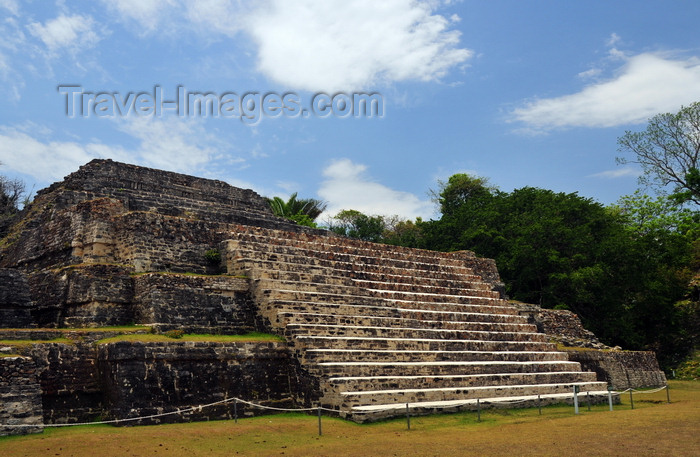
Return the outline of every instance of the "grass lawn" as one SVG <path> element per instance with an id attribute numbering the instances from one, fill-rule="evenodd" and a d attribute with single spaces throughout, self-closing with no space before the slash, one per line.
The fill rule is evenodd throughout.
<path id="1" fill-rule="evenodd" d="M 0 438 L 0 455 L 5 457 L 34 456 L 188 456 L 445 456 L 581 456 L 700 456 L 700 382 L 671 381 L 671 404 L 666 404 L 666 392 L 634 395 L 635 410 L 630 409 L 629 397 L 626 393 L 613 413 L 605 405 L 594 406 L 589 413 L 584 403 L 578 416 L 569 405 L 545 407 L 541 417 L 536 409 L 518 410 L 483 410 L 480 423 L 473 412 L 411 418 L 411 430 L 407 430 L 405 418 L 361 425 L 332 418 L 323 418 L 323 436 L 318 436 L 318 422 L 315 416 L 291 414 L 258 417 L 239 420 L 135 427 L 88 426 L 48 429 L 41 435 Z"/>

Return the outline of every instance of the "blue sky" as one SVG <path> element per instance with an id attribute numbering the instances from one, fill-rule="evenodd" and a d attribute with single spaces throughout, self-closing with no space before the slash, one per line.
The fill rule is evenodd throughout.
<path id="1" fill-rule="evenodd" d="M 291 192 L 328 201 L 330 214 L 349 207 L 371 214 L 436 217 L 427 191 L 456 172 L 482 175 L 504 191 L 531 186 L 578 194 L 608 204 L 637 189 L 637 167 L 616 165 L 617 139 L 627 130 L 644 130 L 647 119 L 657 113 L 671 112 L 700 99 L 700 1 L 490 1 L 210 0 L 191 2 L 182 0 L 0 1 L 0 174 L 23 178 L 35 191 L 66 175 L 93 158 L 106 158 L 221 180 L 271 196 L 288 196 Z M 292 94 L 299 108 L 310 109 L 316 94 L 380 93 L 382 116 L 299 115 L 256 116 L 257 122 L 242 122 L 235 109 L 232 116 L 177 115 L 174 109 L 143 113 L 88 110 L 72 117 L 65 115 L 69 94 L 57 86 L 73 86 L 72 91 L 102 95 L 101 109 L 140 93 L 153 94 L 157 85 L 165 100 L 172 100 L 179 87 L 189 92 L 245 95 Z"/>

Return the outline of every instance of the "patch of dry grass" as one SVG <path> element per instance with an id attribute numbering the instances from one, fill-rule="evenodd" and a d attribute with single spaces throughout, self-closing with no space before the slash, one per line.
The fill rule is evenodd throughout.
<path id="1" fill-rule="evenodd" d="M 128 334 L 115 336 L 98 341 L 97 344 L 104 344 L 122 341 L 143 342 L 176 342 L 180 341 L 209 342 L 280 342 L 285 340 L 281 337 L 273 334 L 255 333 L 238 335 L 217 335 L 195 334 L 185 334 L 181 337 L 173 338 L 163 334 Z"/>
<path id="2" fill-rule="evenodd" d="M 607 411 L 607 406 L 594 406 L 590 413 L 584 406 L 576 417 L 569 406 L 544 407 L 542 417 L 536 409 L 482 411 L 482 422 L 477 422 L 475 412 L 412 418 L 410 432 L 402 419 L 372 424 L 360 425 L 337 419 L 323 418 L 323 436 L 319 436 L 315 416 L 293 415 L 266 416 L 241 420 L 237 424 L 232 421 L 117 428 L 106 426 L 89 426 L 47 430 L 43 435 L 0 438 L 0 454 L 10 457 L 49 455 L 54 456 L 185 456 L 189 457 L 206 456 L 455 456 L 688 456 L 697 455 L 700 448 L 700 382 L 671 382 L 672 403 L 667 405 L 665 392 L 636 395 L 635 409 L 631 410 L 627 396 L 623 396 L 623 405 L 616 405 L 614 413 Z"/>

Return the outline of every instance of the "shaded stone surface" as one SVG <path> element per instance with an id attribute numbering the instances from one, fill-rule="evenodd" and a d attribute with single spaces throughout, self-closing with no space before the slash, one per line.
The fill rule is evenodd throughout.
<path id="1" fill-rule="evenodd" d="M 607 382 L 615 389 L 622 390 L 629 388 L 659 387 L 666 384 L 666 378 L 664 372 L 660 370 L 655 354 L 648 351 L 595 351 L 567 351 L 570 360 L 579 362 L 584 370 L 596 372 L 598 379 Z"/>
<path id="2" fill-rule="evenodd" d="M 0 357 L 0 436 L 5 435 L 37 433 L 42 431 L 42 402 L 41 389 L 37 380 L 33 359 L 17 356 L 15 357 Z"/>
<path id="3" fill-rule="evenodd" d="M 199 405 L 205 405 L 236 397 L 268 406 L 293 407 L 291 392 L 298 390 L 288 350 L 284 343 L 225 343 L 203 342 L 141 343 L 118 342 L 99 346 L 98 361 L 106 399 L 106 411 L 109 417 L 123 419 L 141 416 L 162 414 Z M 234 418 L 234 402 L 228 402 L 210 407 L 202 408 L 184 415 L 177 414 L 137 421 L 142 424 L 149 423 L 176 422 L 186 419 L 206 420 L 229 419 Z M 238 403 L 237 408 L 239 416 L 263 414 L 267 411 Z"/>
<path id="4" fill-rule="evenodd" d="M 25 275 L 21 271 L 10 269 L 0 269 L 0 328 L 25 327 L 31 327 L 36 325 L 31 315 L 31 310 L 33 306 L 29 292 L 29 286 Z"/>

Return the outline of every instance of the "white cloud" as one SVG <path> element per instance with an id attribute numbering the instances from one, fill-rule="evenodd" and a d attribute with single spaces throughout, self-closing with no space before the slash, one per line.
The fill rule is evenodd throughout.
<path id="1" fill-rule="evenodd" d="M 608 40 L 607 41 L 607 46 L 613 47 L 621 41 L 621 37 L 615 33 L 612 33 Z"/>
<path id="2" fill-rule="evenodd" d="M 433 212 L 432 202 L 421 200 L 411 193 L 394 190 L 372 180 L 366 175 L 367 167 L 362 164 L 355 163 L 348 159 L 339 159 L 332 162 L 323 172 L 324 179 L 317 193 L 321 199 L 328 202 L 328 207 L 325 214 L 334 215 L 344 209 L 354 209 L 369 215 L 398 215 L 405 218 L 412 219 L 419 217 L 426 217 Z"/>
<path id="3" fill-rule="evenodd" d="M 118 129 L 141 142 L 136 148 L 130 149 L 98 142 L 81 143 L 76 141 L 70 142 L 46 141 L 38 136 L 27 133 L 28 129 L 21 126 L 0 126 L 0 162 L 9 169 L 28 175 L 45 182 L 55 181 L 74 171 L 81 165 L 94 158 L 106 158 L 168 170 L 193 174 L 199 172 L 222 153 L 222 144 L 204 130 L 200 123 L 178 119 L 134 119 L 118 124 Z"/>
<path id="4" fill-rule="evenodd" d="M 0 8 L 4 8 L 12 14 L 16 16 L 18 15 L 19 11 L 19 4 L 18 0 L 0 0 Z"/>
<path id="5" fill-rule="evenodd" d="M 472 57 L 473 51 L 459 47 L 460 31 L 448 29 L 461 19 L 455 13 L 448 18 L 434 13 L 439 6 L 451 2 L 404 0 L 300 0 L 292 2 L 284 0 L 263 0 L 255 2 L 243 2 L 239 0 L 205 0 L 194 2 L 178 0 L 101 0 L 124 21 L 137 24 L 139 35 L 162 33 L 175 39 L 181 39 L 181 29 L 193 30 L 202 36 L 221 36 L 238 39 L 240 32 L 249 35 L 257 45 L 258 70 L 270 79 L 291 89 L 332 92 L 366 88 L 381 83 L 408 80 L 432 81 L 440 79 L 451 69 Z M 168 27 L 159 27 L 167 21 Z"/>
<path id="6" fill-rule="evenodd" d="M 577 127 L 610 127 L 635 123 L 643 123 L 655 114 L 676 111 L 683 105 L 687 105 L 700 99 L 700 59 L 694 57 L 683 60 L 676 60 L 660 54 L 645 53 L 625 58 L 625 64 L 613 79 L 590 85 L 577 93 L 559 97 L 532 101 L 512 111 L 512 120 L 524 123 L 532 130 L 541 132 L 556 128 Z"/>
<path id="7" fill-rule="evenodd" d="M 160 22 L 171 14 L 174 9 L 180 9 L 177 0 L 103 0 L 104 4 L 117 13 L 124 19 L 131 21 L 135 21 L 138 25 L 140 34 L 143 35 L 153 32 L 159 28 Z"/>
<path id="8" fill-rule="evenodd" d="M 40 39 L 52 54 L 61 49 L 65 49 L 74 52 L 95 47 L 102 37 L 94 30 L 96 23 L 90 16 L 77 15 L 67 16 L 62 14 L 56 18 L 48 21 L 43 25 L 36 22 L 31 23 L 27 26 L 31 34 Z"/>
<path id="9" fill-rule="evenodd" d="M 232 37 L 241 31 L 246 21 L 247 15 L 253 10 L 255 3 L 245 4 L 235 0 L 200 0 L 196 2 L 186 2 L 186 18 L 194 24 L 204 28 L 208 32 L 214 31 Z M 257 2 L 258 5 L 265 2 Z"/>
<path id="10" fill-rule="evenodd" d="M 200 122 L 193 120 L 188 121 L 179 118 L 163 119 L 140 118 L 132 117 L 120 125 L 120 130 L 142 141 L 136 153 L 141 162 L 157 168 L 186 172 L 196 170 L 211 160 L 217 152 L 215 146 L 218 140 L 213 135 L 206 133 Z"/>
<path id="11" fill-rule="evenodd" d="M 379 2 L 372 0 L 298 1 L 272 0 L 267 8 L 261 8 L 250 16 L 248 30 L 259 46 L 258 69 L 269 78 L 288 87 L 313 91 L 328 91 L 362 89 L 378 83 L 407 80 L 429 81 L 439 79 L 451 68 L 464 62 L 473 55 L 472 51 L 458 47 L 460 32 L 447 30 L 451 21 L 434 13 L 429 3 L 406 0 L 390 0 Z"/>
<path id="12" fill-rule="evenodd" d="M 588 70 L 578 73 L 578 75 L 577 76 L 583 79 L 592 79 L 598 77 L 602 72 L 603 71 L 599 68 L 592 68 Z"/>
<path id="13" fill-rule="evenodd" d="M 78 166 L 97 156 L 91 154 L 88 147 L 72 142 L 43 142 L 16 128 L 1 127 L 0 132 L 0 162 L 7 168 L 33 177 L 42 181 L 49 182 L 60 178 L 76 170 Z"/>
<path id="14" fill-rule="evenodd" d="M 623 167 L 612 170 L 608 170 L 590 175 L 588 177 L 611 179 L 630 177 L 638 177 L 642 175 L 642 171 L 637 168 L 627 166 L 629 167 Z"/>

